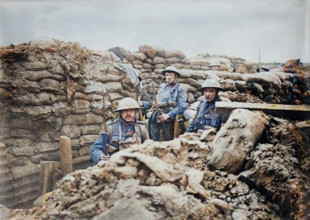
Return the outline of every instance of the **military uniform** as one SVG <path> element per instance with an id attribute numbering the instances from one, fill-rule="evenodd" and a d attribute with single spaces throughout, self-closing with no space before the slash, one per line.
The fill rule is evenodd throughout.
<path id="1" fill-rule="evenodd" d="M 221 101 L 221 100 L 218 95 L 218 92 L 222 89 L 218 81 L 214 79 L 209 79 L 205 80 L 201 88 L 200 89 L 203 94 L 205 90 L 206 89 L 211 88 L 216 90 L 216 95 L 215 95 L 213 100 L 212 101 L 208 101 L 206 100 L 201 102 L 197 108 L 197 112 L 193 120 L 189 126 L 188 131 L 189 132 L 196 132 L 199 130 L 204 130 L 205 126 L 210 126 L 216 128 L 217 132 L 221 127 L 221 125 L 227 121 L 228 117 L 228 115 L 224 114 L 216 114 L 215 109 L 215 102 L 217 101 Z"/>
<path id="2" fill-rule="evenodd" d="M 109 124 L 108 123 L 107 128 L 104 133 L 100 133 L 97 139 L 91 147 L 91 158 L 93 162 L 97 163 L 101 160 L 101 156 L 108 156 L 112 154 L 112 153 L 109 153 L 109 145 L 115 148 L 114 149 L 113 153 L 121 150 L 120 147 L 126 145 L 130 145 L 136 142 L 142 143 L 149 138 L 146 127 L 141 123 L 139 122 L 133 117 L 134 120 L 128 119 L 131 121 L 126 121 L 121 117 L 122 111 L 131 110 L 136 110 L 141 109 L 138 103 L 132 98 L 128 97 L 123 99 L 119 101 L 118 107 L 116 111 L 120 112 L 120 116 Z"/>
<path id="3" fill-rule="evenodd" d="M 213 102 L 209 103 L 206 101 L 202 101 L 197 108 L 197 112 L 196 116 L 189 126 L 188 131 L 189 132 L 196 132 L 201 129 L 202 130 L 204 130 L 205 126 L 210 126 L 216 128 L 217 132 L 221 127 L 221 125 L 227 121 L 228 117 L 228 115 L 218 114 L 216 114 L 215 109 L 215 101 L 221 101 L 219 97 L 216 97 L 216 98 Z"/>
<path id="4" fill-rule="evenodd" d="M 107 126 L 107 133 L 104 132 L 100 134 L 97 139 L 91 147 L 91 157 L 94 163 L 98 163 L 100 160 L 100 158 L 104 153 L 109 144 L 115 148 L 115 150 L 113 153 L 120 150 L 120 143 L 132 140 L 134 133 L 141 144 L 142 143 L 149 138 L 146 127 L 140 122 L 135 121 L 129 124 L 119 117 L 119 118 L 115 120 Z"/>
<path id="5" fill-rule="evenodd" d="M 150 138 L 156 141 L 167 141 L 173 139 L 174 129 L 174 120 L 176 115 L 182 114 L 185 110 L 187 106 L 186 100 L 187 100 L 186 90 L 181 87 L 179 83 L 175 83 L 171 85 L 165 83 L 161 85 L 159 91 L 156 97 L 157 102 L 160 112 L 154 111 L 149 119 L 148 123 L 148 127 Z M 158 120 L 158 117 L 161 113 L 168 114 L 170 118 L 166 121 L 160 123 Z"/>

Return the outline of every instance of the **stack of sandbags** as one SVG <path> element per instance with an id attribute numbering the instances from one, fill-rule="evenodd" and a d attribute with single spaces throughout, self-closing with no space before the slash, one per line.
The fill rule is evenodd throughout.
<path id="1" fill-rule="evenodd" d="M 199 89 L 206 78 L 213 78 L 219 80 L 224 91 L 219 95 L 232 101 L 247 102 L 287 103 L 291 96 L 292 88 L 292 75 L 288 73 L 278 72 L 269 72 L 255 73 L 256 64 L 247 63 L 245 60 L 238 58 L 232 58 L 223 56 L 217 57 L 201 54 L 195 58 L 189 59 L 180 51 L 167 51 L 162 48 L 155 49 L 148 45 L 139 46 L 139 51 L 131 54 L 123 49 L 121 57 L 125 57 L 129 59 L 124 61 L 130 63 L 141 72 L 141 76 L 149 94 L 152 98 L 154 92 L 156 93 L 160 83 L 164 82 L 164 77 L 160 74 L 167 66 L 172 65 L 181 70 L 182 74 L 178 81 L 187 90 L 188 102 L 193 104 L 201 95 Z M 221 65 L 218 71 L 209 70 L 209 64 L 216 58 Z M 154 83 L 155 91 L 152 88 L 151 83 Z M 232 71 L 235 67 L 235 72 Z"/>
<path id="2" fill-rule="evenodd" d="M 135 91 L 133 85 L 118 62 L 112 62 L 99 55 L 94 54 L 86 48 L 82 48 L 78 43 L 67 43 L 52 39 L 45 39 L 11 47 L 12 53 L 2 54 L 0 94 L 1 108 L 1 133 L 0 140 L 8 147 L 8 166 L 14 181 L 29 184 L 26 195 L 18 194 L 19 198 L 15 206 L 28 204 L 40 194 L 38 174 L 40 170 L 40 162 L 48 160 L 59 161 L 59 137 L 64 135 L 71 138 L 72 152 L 72 158 L 80 158 L 89 165 L 89 158 L 90 146 L 104 126 L 104 117 L 108 120 L 118 116 L 113 112 L 117 107 L 118 101 L 124 97 L 135 97 Z M 104 86 L 109 93 L 103 97 L 102 92 Z M 22 184 L 16 184 L 16 191 L 21 191 Z"/>

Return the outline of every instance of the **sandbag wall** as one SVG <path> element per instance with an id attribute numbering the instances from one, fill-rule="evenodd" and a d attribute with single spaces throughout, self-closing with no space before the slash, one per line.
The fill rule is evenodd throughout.
<path id="1" fill-rule="evenodd" d="M 56 40 L 36 41 L 15 46 L 1 48 L 0 54 L 1 60 L 0 65 L 0 130 L 0 140 L 6 147 L 7 151 L 6 158 L 6 165 L 10 173 L 7 182 L 11 182 L 10 195 L 10 203 L 0 197 L 0 203 L 11 208 L 31 206 L 33 200 L 41 194 L 39 181 L 40 161 L 59 161 L 59 137 L 63 135 L 71 138 L 72 154 L 76 167 L 82 168 L 91 165 L 89 157 L 90 146 L 104 126 L 104 115 L 107 120 L 117 117 L 113 112 L 121 98 L 129 96 L 135 98 L 134 87 L 120 66 L 119 62 L 111 52 L 103 56 L 81 47 L 78 43 L 68 43 Z M 163 78 L 160 73 L 167 65 L 173 65 L 183 71 L 182 76 L 179 80 L 188 92 L 188 103 L 195 102 L 201 94 L 198 90 L 207 77 L 218 77 L 224 90 L 220 95 L 232 101 L 260 102 L 267 101 L 275 103 L 282 103 L 290 94 L 290 74 L 285 73 L 255 74 L 232 73 L 231 62 L 230 58 L 222 58 L 221 65 L 221 71 L 208 71 L 209 57 L 201 57 L 194 60 L 187 59 L 181 51 L 167 51 L 163 49 L 154 49 L 148 46 L 141 46 L 138 52 L 126 54 L 124 62 L 132 63 L 135 68 L 140 70 L 144 85 L 152 98 L 153 92 L 151 84 L 153 83 L 156 91 Z M 241 71 L 252 72 L 254 66 L 246 63 L 241 59 L 237 59 Z M 108 95 L 102 97 L 101 93 L 103 86 L 107 89 Z M 103 99 L 105 106 L 103 110 Z"/>
<path id="2" fill-rule="evenodd" d="M 1 50 L 0 94 L 1 132 L 0 140 L 7 149 L 6 164 L 10 174 L 6 185 L 11 184 L 10 200 L 5 200 L 6 197 L 0 197 L 0 203 L 11 208 L 32 206 L 32 201 L 41 194 L 39 174 L 41 161 L 60 161 L 59 146 L 59 137 L 64 135 L 71 138 L 72 154 L 75 167 L 84 168 L 91 165 L 89 154 L 90 150 L 90 145 L 94 142 L 104 125 L 103 111 L 108 120 L 117 116 L 113 113 L 117 105 L 118 100 L 126 96 L 134 96 L 131 83 L 117 63 L 109 62 L 98 56 L 93 55 L 88 49 L 82 48 L 76 43 L 66 43 L 54 40 L 48 42 L 32 42 Z M 104 86 L 109 93 L 105 98 L 101 93 Z M 103 98 L 105 102 L 105 109 L 103 109 Z"/>
<path id="3" fill-rule="evenodd" d="M 257 65 L 252 63 L 248 63 L 244 60 L 239 58 L 221 57 L 216 57 L 220 62 L 221 65 L 219 71 L 211 71 L 209 67 L 211 60 L 215 58 L 209 55 L 200 55 L 195 58 L 191 59 L 186 58 L 184 54 L 180 51 L 167 51 L 163 48 L 155 49 L 147 45 L 139 46 L 139 51 L 131 54 L 127 51 L 123 50 L 122 58 L 129 59 L 124 62 L 131 62 L 136 69 L 140 70 L 143 82 L 151 98 L 153 94 L 151 83 L 153 83 L 156 89 L 164 79 L 161 73 L 165 67 L 172 65 L 182 70 L 182 75 L 179 81 L 188 93 L 188 103 L 194 103 L 202 93 L 198 91 L 204 80 L 208 78 L 217 78 L 225 92 L 220 92 L 220 96 L 230 100 L 230 101 L 249 102 L 262 103 L 260 102 L 275 103 L 289 103 L 291 98 L 292 86 L 292 74 L 281 72 L 268 72 L 254 73 Z"/>

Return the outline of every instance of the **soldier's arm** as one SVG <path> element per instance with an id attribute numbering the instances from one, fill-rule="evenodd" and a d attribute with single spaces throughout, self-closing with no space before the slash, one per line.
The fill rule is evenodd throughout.
<path id="1" fill-rule="evenodd" d="M 196 124 L 195 120 L 197 116 L 197 112 L 196 115 L 194 117 L 187 130 L 187 132 L 194 132 L 194 131 Z"/>
<path id="2" fill-rule="evenodd" d="M 100 160 L 101 156 L 105 155 L 104 154 L 104 146 L 106 146 L 109 140 L 108 134 L 106 133 L 102 133 L 100 134 L 99 134 L 96 141 L 92 144 L 91 149 L 91 158 L 94 163 L 98 163 Z"/>
<path id="3" fill-rule="evenodd" d="M 145 109 L 147 109 L 151 108 L 152 104 L 152 102 L 148 94 L 147 93 L 146 89 L 143 87 L 142 86 L 141 93 L 141 99 L 143 106 L 141 106 Z"/>

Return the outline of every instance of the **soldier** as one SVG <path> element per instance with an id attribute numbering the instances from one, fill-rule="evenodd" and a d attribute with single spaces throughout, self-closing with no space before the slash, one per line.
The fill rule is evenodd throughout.
<path id="1" fill-rule="evenodd" d="M 132 98 L 127 98 L 122 99 L 119 103 L 116 111 L 119 112 L 119 117 L 109 124 L 107 126 L 106 132 L 99 134 L 98 138 L 91 147 L 91 158 L 93 162 L 97 163 L 101 160 L 107 160 L 110 158 L 109 147 L 111 145 L 115 152 L 121 149 L 129 147 L 132 143 L 142 143 L 149 138 L 146 127 L 141 123 L 136 120 L 137 110 L 141 108 L 136 101 Z"/>
<path id="2" fill-rule="evenodd" d="M 155 98 L 156 100 L 156 111 L 154 111 L 150 117 L 148 122 L 148 126 L 150 138 L 156 141 L 166 141 L 174 139 L 174 120 L 176 116 L 183 113 L 187 106 L 186 99 L 187 101 L 187 97 L 185 89 L 181 87 L 177 81 L 180 74 L 180 70 L 172 66 L 168 66 L 162 73 L 165 77 L 166 83 L 161 84 L 158 92 Z"/>
<path id="3" fill-rule="evenodd" d="M 217 60 L 212 60 L 209 66 L 210 70 L 218 71 L 220 67 L 220 62 Z"/>
<path id="4" fill-rule="evenodd" d="M 188 132 L 196 132 L 201 129 L 204 130 L 205 126 L 210 126 L 216 128 L 217 132 L 221 127 L 221 125 L 227 121 L 228 117 L 228 115 L 218 114 L 216 114 L 215 109 L 215 102 L 217 101 L 221 101 L 221 100 L 218 95 L 218 92 L 222 89 L 219 83 L 214 79 L 209 79 L 205 80 L 201 88 L 200 89 L 203 93 L 206 101 L 202 101 L 197 108 L 197 112 L 188 128 Z"/>
<path id="5" fill-rule="evenodd" d="M 261 66 L 255 70 L 257 71 L 255 72 L 269 72 L 270 71 L 269 68 L 263 65 Z"/>

